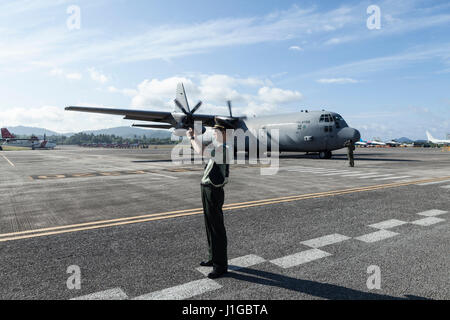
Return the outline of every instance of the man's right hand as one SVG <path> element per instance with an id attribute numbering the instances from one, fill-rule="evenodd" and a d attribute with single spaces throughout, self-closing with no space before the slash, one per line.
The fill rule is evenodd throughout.
<path id="1" fill-rule="evenodd" d="M 186 132 L 186 136 L 191 139 L 193 137 L 195 137 L 195 134 L 192 128 L 189 128 Z"/>

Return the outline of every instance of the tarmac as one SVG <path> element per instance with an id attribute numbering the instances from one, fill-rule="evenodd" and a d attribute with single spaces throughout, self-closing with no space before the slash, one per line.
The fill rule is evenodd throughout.
<path id="1" fill-rule="evenodd" d="M 228 238 L 229 273 L 223 278 L 211 280 L 205 276 L 211 269 L 199 267 L 198 263 L 208 257 L 199 185 L 204 164 L 174 164 L 171 160 L 171 149 L 166 147 L 143 149 L 93 149 L 59 145 L 56 150 L 36 150 L 0 152 L 0 299 L 255 299 L 449 299 L 450 233 L 449 225 L 450 191 L 450 152 L 426 148 L 358 148 L 355 152 L 355 168 L 348 167 L 345 150 L 335 151 L 331 160 L 320 160 L 316 154 L 281 153 L 275 175 L 262 175 L 268 164 L 250 163 L 231 165 L 230 183 L 225 188 L 224 212 Z M 72 287 L 73 270 L 79 270 L 80 285 Z"/>

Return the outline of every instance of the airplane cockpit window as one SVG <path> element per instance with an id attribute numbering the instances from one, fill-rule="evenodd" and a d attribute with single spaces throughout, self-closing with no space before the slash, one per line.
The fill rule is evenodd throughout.
<path id="1" fill-rule="evenodd" d="M 333 118 L 336 124 L 336 128 L 346 127 L 348 126 L 344 119 L 343 118 L 343 117 L 338 114 L 334 114 L 336 115 L 333 115 Z"/>
<path id="2" fill-rule="evenodd" d="M 325 116 L 323 113 L 320 117 L 319 122 L 324 122 L 325 120 Z"/>

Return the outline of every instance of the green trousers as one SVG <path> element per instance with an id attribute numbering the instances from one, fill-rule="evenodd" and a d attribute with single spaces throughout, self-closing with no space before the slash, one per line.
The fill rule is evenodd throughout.
<path id="1" fill-rule="evenodd" d="M 224 191 L 222 186 L 218 188 L 207 185 L 201 185 L 201 192 L 205 222 L 209 253 L 209 258 L 213 263 L 214 267 L 226 268 L 228 264 L 227 251 L 227 239 L 222 208 L 224 201 Z"/>
<path id="2" fill-rule="evenodd" d="M 349 162 L 349 166 L 352 167 L 354 167 L 354 155 L 353 150 L 348 149 L 347 154 Z"/>

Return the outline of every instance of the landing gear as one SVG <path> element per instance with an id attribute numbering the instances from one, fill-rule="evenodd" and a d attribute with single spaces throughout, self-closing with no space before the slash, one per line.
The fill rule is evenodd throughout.
<path id="1" fill-rule="evenodd" d="M 330 151 L 323 151 L 319 152 L 319 158 L 322 159 L 331 159 L 332 155 L 332 152 Z"/>

